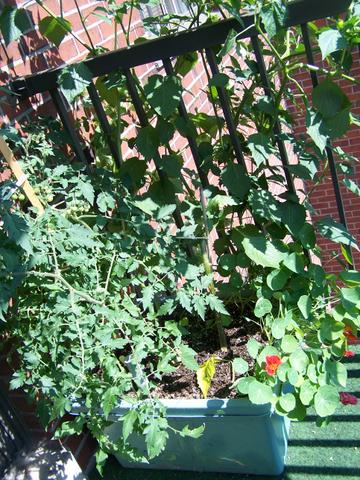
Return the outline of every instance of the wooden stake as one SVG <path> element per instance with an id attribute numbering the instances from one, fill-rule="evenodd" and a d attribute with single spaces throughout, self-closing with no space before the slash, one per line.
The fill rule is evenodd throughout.
<path id="1" fill-rule="evenodd" d="M 4 139 L 0 135 L 0 151 L 4 157 L 12 172 L 18 180 L 25 179 L 21 186 L 25 194 L 30 202 L 34 207 L 38 209 L 38 214 L 41 215 L 44 213 L 44 208 L 43 206 L 26 177 L 20 165 L 14 156 L 11 150 Z"/>

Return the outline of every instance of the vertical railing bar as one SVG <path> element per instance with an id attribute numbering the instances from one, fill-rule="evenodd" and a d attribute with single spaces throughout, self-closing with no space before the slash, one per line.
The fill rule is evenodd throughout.
<path id="1" fill-rule="evenodd" d="M 334 158 L 333 153 L 330 142 L 325 148 L 325 149 L 329 165 L 332 181 L 335 196 L 339 218 L 342 225 L 347 229 L 347 221 L 340 186 L 336 169 L 335 159 Z M 306 56 L 308 63 L 315 66 L 315 62 L 312 50 L 307 24 L 302 24 L 301 28 L 305 49 Z M 317 87 L 319 83 L 318 80 L 317 72 L 313 71 L 310 72 L 313 88 Z M 348 252 L 353 263 L 351 249 L 349 246 Z"/>
<path id="2" fill-rule="evenodd" d="M 112 138 L 112 133 L 110 125 L 106 114 L 103 107 L 99 96 L 96 88 L 93 82 L 90 82 L 87 88 L 89 95 L 102 129 L 111 152 L 117 167 L 120 168 L 122 161 L 120 153 L 114 142 Z"/>
<path id="3" fill-rule="evenodd" d="M 280 138 L 281 130 L 280 124 L 277 119 L 274 124 L 275 141 L 277 145 L 280 154 L 280 158 L 284 168 L 284 172 L 289 192 L 292 193 L 296 193 L 292 177 L 288 169 L 289 163 L 287 152 L 284 143 Z M 267 75 L 266 68 L 260 46 L 259 40 L 257 36 L 253 36 L 251 39 L 252 45 L 259 71 L 261 82 L 265 93 L 269 98 L 273 98 L 270 83 Z"/>
<path id="4" fill-rule="evenodd" d="M 189 145 L 190 150 L 192 154 L 202 187 L 205 188 L 209 185 L 208 179 L 201 166 L 201 160 L 196 142 L 193 137 L 189 135 L 186 137 Z M 189 121 L 188 111 L 182 98 L 179 103 L 178 110 L 180 116 L 187 122 Z M 163 64 L 167 75 L 174 75 L 174 71 L 170 58 L 165 58 L 167 59 L 163 59 Z"/>
<path id="5" fill-rule="evenodd" d="M 231 111 L 230 104 L 227 93 L 223 87 L 216 87 L 218 92 L 220 102 L 224 115 L 236 157 L 239 163 L 243 165 L 246 169 L 245 161 L 238 137 L 237 131 Z M 212 49 L 205 49 L 205 52 L 208 63 L 213 76 L 219 73 L 219 71 L 215 56 L 215 55 Z"/>
<path id="6" fill-rule="evenodd" d="M 87 165 L 87 160 L 82 147 L 74 125 L 72 120 L 66 108 L 62 95 L 57 88 L 49 90 L 49 92 L 65 129 L 69 135 L 76 155 L 80 161 Z"/>
<path id="7" fill-rule="evenodd" d="M 124 73 L 126 78 L 127 87 L 133 104 L 140 123 L 141 127 L 145 127 L 150 124 L 143 106 L 132 75 L 129 69 L 124 69 Z M 181 228 L 184 224 L 178 205 L 175 210 L 173 215 L 175 223 L 178 228 Z M 155 166 L 159 176 L 160 180 L 166 181 L 167 177 L 166 173 L 161 170 L 158 165 L 155 158 L 154 160 Z"/>
<path id="8" fill-rule="evenodd" d="M 146 127 L 149 123 L 146 113 L 144 109 L 139 95 L 132 75 L 129 69 L 125 69 L 124 72 L 126 78 L 127 88 L 129 92 L 130 96 L 140 123 L 141 127 Z"/>
<path id="9" fill-rule="evenodd" d="M 301 26 L 301 30 L 307 59 L 308 63 L 315 66 L 315 62 L 311 45 L 307 24 L 302 24 Z M 317 74 L 316 72 L 311 70 L 310 73 L 311 78 L 313 87 L 319 86 L 318 85 L 318 79 Z"/>

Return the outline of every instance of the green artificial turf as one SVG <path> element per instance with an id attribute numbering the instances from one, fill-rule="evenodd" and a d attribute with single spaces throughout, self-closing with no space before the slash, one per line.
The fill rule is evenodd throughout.
<path id="1" fill-rule="evenodd" d="M 283 475 L 275 479 L 280 480 L 360 480 L 360 346 L 354 346 L 350 349 L 357 353 L 355 357 L 345 359 L 349 375 L 347 391 L 356 395 L 359 399 L 358 405 L 342 406 L 327 427 L 320 428 L 315 425 L 315 417 L 310 415 L 306 420 L 300 423 L 292 423 L 285 471 Z M 270 480 L 272 477 L 255 477 L 231 474 L 182 472 L 141 470 L 128 470 L 121 468 L 114 458 L 110 458 L 105 468 L 104 475 L 105 480 L 193 480 L 233 480 L 252 479 L 256 480 L 265 479 Z M 99 478 L 95 472 L 90 476 L 91 480 Z"/>

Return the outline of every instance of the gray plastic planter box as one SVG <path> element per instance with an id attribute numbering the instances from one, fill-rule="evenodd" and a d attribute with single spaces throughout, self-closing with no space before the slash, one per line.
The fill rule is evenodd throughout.
<path id="1" fill-rule="evenodd" d="M 254 405 L 245 399 L 223 400 L 219 399 L 203 400 L 166 400 L 162 402 L 167 408 L 167 414 L 170 424 L 178 430 L 187 425 L 192 428 L 205 424 L 205 431 L 199 439 L 184 438 L 169 432 L 170 437 L 164 452 L 148 463 L 142 462 L 132 462 L 120 455 L 116 456 L 121 465 L 127 468 L 141 468 L 198 471 L 244 473 L 262 475 L 278 475 L 283 473 L 290 422 L 274 412 L 270 404 L 262 405 Z M 128 411 L 129 405 L 124 402 L 110 414 L 110 420 L 115 422 L 106 429 L 106 434 L 113 440 L 121 436 L 122 422 L 117 420 Z M 142 453 L 146 454 L 145 443 L 140 435 L 132 435 L 131 443 L 137 446 Z"/>

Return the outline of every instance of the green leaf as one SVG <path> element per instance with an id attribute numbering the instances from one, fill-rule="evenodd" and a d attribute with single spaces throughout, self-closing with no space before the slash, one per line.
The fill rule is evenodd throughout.
<path id="1" fill-rule="evenodd" d="M 298 349 L 299 347 L 299 342 L 294 336 L 286 334 L 283 338 L 281 342 L 281 348 L 284 352 L 285 353 L 291 353 Z"/>
<path id="2" fill-rule="evenodd" d="M 106 418 L 108 418 L 108 416 L 113 409 L 116 405 L 118 401 L 118 392 L 119 392 L 118 388 L 113 386 L 113 387 L 108 388 L 102 396 L 102 406 L 105 417 Z"/>
<path id="3" fill-rule="evenodd" d="M 347 231 L 343 225 L 337 222 L 329 217 L 315 223 L 321 235 L 331 240 L 336 243 L 340 243 L 359 250 L 359 248 L 354 237 Z"/>
<path id="4" fill-rule="evenodd" d="M 181 344 L 179 345 L 179 349 L 181 356 L 181 360 L 185 367 L 193 371 L 197 371 L 199 368 L 199 366 L 196 360 L 196 353 L 195 351 L 185 344 Z"/>
<path id="5" fill-rule="evenodd" d="M 94 188 L 93 187 L 90 183 L 79 180 L 78 185 L 79 188 L 81 193 L 88 202 L 92 205 L 93 205 L 95 196 Z"/>
<path id="6" fill-rule="evenodd" d="M 293 410 L 294 409 L 296 405 L 296 401 L 295 396 L 291 393 L 287 393 L 287 394 L 280 396 L 279 401 L 280 406 L 285 412 L 289 412 Z"/>
<path id="7" fill-rule="evenodd" d="M 217 56 L 219 60 L 220 59 L 227 55 L 231 50 L 233 50 L 236 45 L 236 40 L 238 33 L 238 32 L 233 29 L 231 29 L 228 34 L 226 40 Z"/>
<path id="8" fill-rule="evenodd" d="M 146 198 L 142 200 L 136 200 L 132 202 L 134 206 L 143 212 L 150 216 L 153 216 L 154 212 L 160 207 L 150 198 Z"/>
<path id="9" fill-rule="evenodd" d="M 243 359 L 241 358 L 235 358 L 232 362 L 233 369 L 236 374 L 241 375 L 242 375 L 248 371 L 249 367 L 248 363 Z"/>
<path id="10" fill-rule="evenodd" d="M 272 308 L 272 303 L 267 299 L 263 298 L 259 298 L 256 303 L 255 306 L 254 311 L 254 315 L 259 318 L 263 317 L 267 314 L 271 312 Z"/>
<path id="11" fill-rule="evenodd" d="M 156 112 L 164 117 L 169 117 L 177 108 L 182 97 L 182 88 L 180 80 L 174 75 L 167 76 L 153 75 L 148 79 L 148 83 L 145 85 L 144 90 L 147 99 Z"/>
<path id="12" fill-rule="evenodd" d="M 350 179 L 346 178 L 342 180 L 344 184 L 348 189 L 350 191 L 356 195 L 360 197 L 360 188 L 358 184 Z"/>
<path id="13" fill-rule="evenodd" d="M 248 146 L 251 152 L 256 165 L 258 167 L 263 164 L 267 165 L 269 158 L 275 151 L 272 145 L 271 140 L 269 136 L 262 133 L 258 133 L 248 136 Z"/>
<path id="14" fill-rule="evenodd" d="M 329 377 L 331 382 L 337 386 L 346 387 L 347 379 L 347 372 L 346 368 L 343 364 L 338 361 L 334 361 L 327 359 L 324 363 L 324 369 Z"/>
<path id="15" fill-rule="evenodd" d="M 115 206 L 115 201 L 113 197 L 109 193 L 105 192 L 101 192 L 98 196 L 96 202 L 99 209 L 103 214 L 109 210 L 112 210 Z"/>
<path id="16" fill-rule="evenodd" d="M 157 456 L 164 450 L 168 437 L 167 431 L 159 427 L 159 423 L 152 420 L 150 424 L 148 424 L 144 431 L 149 459 L 155 458 Z"/>
<path id="17" fill-rule="evenodd" d="M 230 163 L 226 167 L 221 174 L 221 178 L 224 185 L 228 190 L 230 194 L 235 196 L 242 200 L 243 200 L 249 190 L 251 185 L 251 181 L 245 170 L 245 168 L 241 165 Z"/>
<path id="18" fill-rule="evenodd" d="M 133 431 L 136 422 L 138 418 L 138 414 L 136 410 L 134 409 L 130 409 L 122 418 L 122 432 L 123 440 L 125 443 L 129 436 Z"/>
<path id="19" fill-rule="evenodd" d="M 325 59 L 327 56 L 336 51 L 347 48 L 347 42 L 345 38 L 340 31 L 333 29 L 328 29 L 320 34 L 318 39 L 323 59 Z"/>
<path id="20" fill-rule="evenodd" d="M 278 223 L 281 221 L 280 210 L 280 204 L 269 191 L 262 189 L 260 190 L 252 190 L 249 195 L 249 203 L 252 209 L 252 213 L 257 217 L 260 217 L 264 219 L 273 221 Z"/>
<path id="21" fill-rule="evenodd" d="M 256 340 L 252 338 L 247 342 L 247 349 L 249 354 L 252 358 L 256 358 L 258 354 L 259 350 L 262 345 Z"/>
<path id="22" fill-rule="evenodd" d="M 17 389 L 23 386 L 25 382 L 26 378 L 25 373 L 21 371 L 18 371 L 14 373 L 10 382 L 10 389 L 13 390 Z"/>
<path id="23" fill-rule="evenodd" d="M 351 286 L 359 286 L 360 284 L 360 272 L 359 272 L 355 270 L 346 270 L 341 272 L 340 272 L 339 276 L 340 278 L 346 285 Z"/>
<path id="24" fill-rule="evenodd" d="M 215 368 L 216 363 L 219 363 L 215 357 L 211 357 L 201 365 L 198 369 L 196 373 L 197 377 L 197 382 L 204 398 L 208 398 L 207 397 L 208 392 L 211 385 L 212 378 L 214 377 L 216 369 Z"/>
<path id="25" fill-rule="evenodd" d="M 260 13 L 261 19 L 264 24 L 266 32 L 270 38 L 271 38 L 277 34 L 285 24 L 286 14 L 287 14 L 286 3 L 281 0 L 273 0 L 269 3 L 262 4 Z"/>
<path id="26" fill-rule="evenodd" d="M 345 288 L 341 288 L 340 292 L 341 300 L 342 303 L 345 308 L 346 309 L 350 310 L 354 308 L 355 307 L 359 308 L 360 306 L 360 286 L 355 286 L 357 287 Z"/>
<path id="27" fill-rule="evenodd" d="M 79 63 L 77 64 L 69 65 L 64 68 L 59 75 L 58 79 L 58 83 L 60 87 L 62 92 L 70 104 L 80 95 L 81 95 L 92 80 L 92 74 L 84 63 Z"/>
<path id="28" fill-rule="evenodd" d="M 153 126 L 149 125 L 140 129 L 139 129 L 135 143 L 140 153 L 147 159 L 152 159 L 158 157 L 158 149 L 160 145 L 160 139 L 157 130 Z"/>
<path id="29" fill-rule="evenodd" d="M 150 284 L 149 286 L 145 286 L 142 290 L 142 303 L 144 310 L 149 309 L 149 308 L 152 304 L 154 296 L 154 289 Z"/>
<path id="30" fill-rule="evenodd" d="M 312 98 L 313 96 L 313 104 L 325 119 L 333 118 L 342 111 L 349 108 L 351 104 L 349 100 L 340 87 L 335 83 L 328 78 L 321 83 L 313 89 Z"/>
<path id="31" fill-rule="evenodd" d="M 281 290 L 285 285 L 289 277 L 289 274 L 283 270 L 274 269 L 266 278 L 266 282 L 268 286 L 271 290 L 276 291 Z"/>
<path id="32" fill-rule="evenodd" d="M 315 247 L 316 241 L 316 237 L 315 232 L 313 226 L 308 223 L 305 223 L 299 231 L 298 233 L 298 237 L 305 249 L 312 249 Z"/>
<path id="33" fill-rule="evenodd" d="M 302 257 L 298 254 L 294 252 L 288 255 L 287 255 L 283 262 L 283 265 L 290 270 L 294 272 L 299 274 L 303 274 L 304 272 L 304 261 Z"/>
<path id="34" fill-rule="evenodd" d="M 157 213 L 156 218 L 158 220 L 163 220 L 161 219 L 167 218 L 173 214 L 176 209 L 176 205 L 174 204 L 170 205 L 165 205 L 160 208 Z"/>
<path id="35" fill-rule="evenodd" d="M 202 425 L 198 427 L 190 429 L 188 425 L 187 425 L 179 432 L 181 437 L 187 437 L 196 438 L 196 439 L 201 437 L 205 429 L 205 425 Z"/>
<path id="36" fill-rule="evenodd" d="M 100 474 L 102 474 L 106 461 L 109 455 L 108 454 L 108 453 L 103 450 L 99 448 L 96 452 L 95 456 L 96 462 L 96 467 Z"/>
<path id="37" fill-rule="evenodd" d="M 217 73 L 210 78 L 209 82 L 209 86 L 222 87 L 226 87 L 229 81 L 229 77 L 225 74 L 221 73 Z"/>
<path id="38" fill-rule="evenodd" d="M 335 321 L 332 317 L 326 316 L 322 321 L 320 327 L 320 337 L 324 342 L 329 341 L 335 341 L 343 336 L 344 327 L 344 323 Z"/>
<path id="39" fill-rule="evenodd" d="M 193 297 L 192 302 L 194 309 L 199 316 L 204 320 L 205 318 L 206 309 L 205 306 L 205 302 L 203 298 L 201 296 L 197 295 Z"/>
<path id="40" fill-rule="evenodd" d="M 24 219 L 16 214 L 12 212 L 11 213 L 4 211 L 2 217 L 3 223 L 3 227 L 7 234 L 10 240 L 12 240 L 18 245 L 22 247 L 28 254 L 32 253 L 32 247 L 28 233 L 29 229 L 28 225 Z"/>
<path id="41" fill-rule="evenodd" d="M 254 404 L 264 404 L 272 402 L 274 398 L 273 392 L 271 387 L 256 380 L 254 380 L 249 384 L 248 394 L 250 402 Z"/>
<path id="42" fill-rule="evenodd" d="M 297 303 L 299 309 L 304 318 L 307 319 L 309 318 L 311 313 L 312 303 L 311 299 L 309 295 L 302 295 L 299 299 Z"/>
<path id="43" fill-rule="evenodd" d="M 32 25 L 28 16 L 27 10 L 20 8 L 5 5 L 2 10 L 0 17 L 0 30 L 4 39 L 6 47 L 13 41 L 17 40 L 28 30 L 32 28 Z"/>
<path id="44" fill-rule="evenodd" d="M 248 395 L 250 384 L 255 381 L 255 378 L 253 377 L 243 377 L 236 381 L 236 387 L 239 393 L 244 395 Z"/>
<path id="45" fill-rule="evenodd" d="M 248 236 L 243 239 L 242 244 L 246 254 L 250 259 L 258 265 L 266 267 L 279 268 L 281 262 L 288 256 L 286 248 L 282 245 L 278 245 L 267 240 L 261 236 Z"/>
<path id="46" fill-rule="evenodd" d="M 297 372 L 301 373 L 305 372 L 307 367 L 309 363 L 309 359 L 305 352 L 300 348 L 299 348 L 290 354 L 289 360 L 291 365 Z"/>
<path id="47" fill-rule="evenodd" d="M 321 152 L 323 153 L 327 144 L 329 139 L 329 135 L 324 121 L 320 114 L 313 111 L 308 110 L 306 114 L 306 122 L 307 132 Z"/>
<path id="48" fill-rule="evenodd" d="M 191 304 L 191 300 L 190 298 L 183 289 L 179 289 L 177 292 L 177 299 L 178 299 L 181 306 L 190 313 L 193 311 Z"/>
<path id="49" fill-rule="evenodd" d="M 183 55 L 179 56 L 178 55 L 176 62 L 174 66 L 174 72 L 179 75 L 184 76 L 191 71 L 198 61 L 198 56 L 197 52 L 190 52 Z"/>
<path id="50" fill-rule="evenodd" d="M 310 405 L 317 390 L 317 387 L 310 382 L 310 380 L 305 380 L 302 384 L 300 388 L 300 398 L 301 402 L 305 405 Z"/>
<path id="51" fill-rule="evenodd" d="M 336 388 L 332 386 L 328 385 L 322 385 L 314 396 L 314 404 L 316 412 L 320 417 L 324 417 L 332 415 L 335 411 L 339 404 L 339 395 Z"/>
<path id="52" fill-rule="evenodd" d="M 220 300 L 217 296 L 210 294 L 207 297 L 207 301 L 210 308 L 214 311 L 221 314 L 225 315 L 229 315 L 221 299 Z"/>
<path id="53" fill-rule="evenodd" d="M 70 22 L 63 18 L 59 17 L 47 16 L 42 19 L 38 24 L 40 33 L 50 41 L 58 47 L 61 43 L 67 34 L 72 31 L 72 26 Z"/>
<path id="54" fill-rule="evenodd" d="M 290 201 L 285 201 L 287 202 L 280 203 L 281 220 L 293 236 L 297 237 L 300 231 L 303 227 L 305 223 L 306 216 L 306 212 L 305 208 L 301 205 Z"/>
<path id="55" fill-rule="evenodd" d="M 284 334 L 285 336 L 285 331 L 288 324 L 287 320 L 283 318 L 276 318 L 271 325 L 271 332 L 274 338 L 279 339 L 283 338 Z"/>

